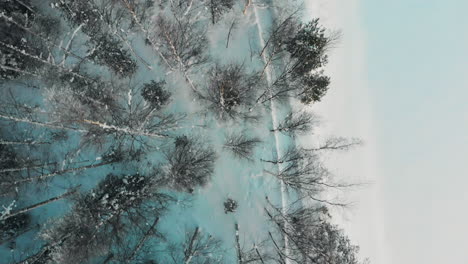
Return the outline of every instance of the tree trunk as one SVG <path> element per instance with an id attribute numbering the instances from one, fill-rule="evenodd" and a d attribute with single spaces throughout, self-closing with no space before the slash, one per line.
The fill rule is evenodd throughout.
<path id="1" fill-rule="evenodd" d="M 96 164 L 89 165 L 75 168 L 71 168 L 54 172 L 37 176 L 26 178 L 12 182 L 13 183 L 7 182 L 2 182 L 1 185 L 15 185 L 23 183 L 30 182 L 37 180 L 41 180 L 59 175 L 66 174 L 66 173 L 82 171 L 88 169 L 94 168 L 111 164 L 117 161 L 110 161 L 108 162 L 103 162 Z"/>
<path id="2" fill-rule="evenodd" d="M 54 165 L 57 163 L 55 162 L 51 163 L 48 163 L 40 165 L 29 166 L 13 168 L 8 168 L 2 169 L 1 168 L 0 173 L 12 172 L 28 170 L 33 169 L 42 168 L 50 165 Z"/>
<path id="3" fill-rule="evenodd" d="M 25 118 L 21 118 L 12 116 L 8 116 L 0 114 L 0 118 L 16 122 L 23 123 L 45 127 L 55 129 L 60 129 L 76 131 L 82 133 L 86 133 L 89 131 L 80 129 L 70 127 L 66 127 L 62 125 L 58 125 L 47 123 L 45 123 Z"/>
<path id="4" fill-rule="evenodd" d="M 0 141 L 0 145 L 37 145 L 46 144 L 50 144 L 50 142 L 45 142 L 27 141 Z"/>
<path id="5" fill-rule="evenodd" d="M 226 47 L 227 48 L 229 47 L 229 43 L 232 30 L 234 28 L 236 20 L 234 19 L 229 29 L 227 38 Z"/>
<path id="6" fill-rule="evenodd" d="M 82 60 L 88 59 L 80 56 L 66 49 L 61 45 L 58 45 L 45 38 L 39 34 L 34 32 L 29 28 L 24 26 L 18 22 L 14 21 L 12 17 L 9 17 L 2 13 L 0 13 L 0 17 L 7 21 L 9 22 L 7 23 L 12 23 L 22 29 L 40 39 L 44 42 L 50 46 L 54 46 L 60 49 L 66 53 L 66 54 L 71 55 L 76 58 Z"/>
<path id="7" fill-rule="evenodd" d="M 235 229 L 236 243 L 236 247 L 238 260 L 238 264 L 243 264 L 242 252 L 241 251 L 239 239 L 239 227 L 237 223 L 235 223 Z"/>
<path id="8" fill-rule="evenodd" d="M 159 138 L 167 137 L 167 135 L 155 133 L 148 132 L 143 130 L 134 130 L 130 128 L 126 127 L 119 127 L 114 125 L 110 125 L 96 121 L 84 119 L 82 122 L 84 123 L 93 125 L 98 127 L 102 129 L 106 129 L 113 130 L 126 134 L 138 136 L 143 136 Z"/>
<path id="9" fill-rule="evenodd" d="M 193 257 L 196 252 L 192 252 L 194 243 L 195 242 L 197 237 L 199 233 L 199 227 L 197 227 L 194 232 L 191 238 L 188 249 L 185 251 L 185 255 L 184 264 L 189 264 L 191 261 Z"/>
<path id="10" fill-rule="evenodd" d="M 246 6 L 244 7 L 243 14 L 245 15 L 247 11 L 247 8 L 252 4 L 252 0 L 247 0 L 246 2 Z"/>
<path id="11" fill-rule="evenodd" d="M 262 256 L 261 255 L 256 245 L 254 245 L 255 249 L 255 251 L 259 259 L 262 264 L 266 264 L 265 263 Z"/>
<path id="12" fill-rule="evenodd" d="M 64 198 L 73 194 L 77 193 L 78 190 L 77 189 L 79 186 L 75 187 L 74 186 L 73 190 L 67 192 L 63 194 L 49 199 L 44 201 L 27 207 L 19 210 L 15 212 L 9 214 L 5 216 L 1 216 L 1 220 L 4 220 L 17 215 L 28 212 L 35 209 L 43 206 L 56 201 Z"/>
<path id="13" fill-rule="evenodd" d="M 139 242 L 129 257 L 126 262 L 129 263 L 130 263 L 137 253 L 141 248 L 149 237 L 151 236 L 153 231 L 159 220 L 159 217 L 157 217 L 151 226 L 140 240 Z"/>
<path id="14" fill-rule="evenodd" d="M 215 23 L 215 3 L 214 5 L 213 0 L 210 0 L 210 9 L 212 21 L 213 26 Z"/>
<path id="15" fill-rule="evenodd" d="M 283 264 L 285 263 L 284 254 L 280 248 L 277 243 L 274 239 L 271 233 L 272 232 L 268 232 L 269 235 L 275 247 L 277 254 L 278 254 L 280 263 Z"/>
<path id="16" fill-rule="evenodd" d="M 159 56 L 169 68 L 170 70 L 174 70 L 174 67 L 172 66 L 161 52 L 156 44 L 156 41 L 152 38 L 151 38 L 149 33 L 141 23 L 141 22 L 138 18 L 138 17 L 133 8 L 128 0 L 121 0 L 125 3 L 126 8 L 130 13 L 133 19 L 138 26 L 139 26 L 140 30 L 146 34 L 146 38 L 150 43 L 154 51 L 156 51 Z"/>
<path id="17" fill-rule="evenodd" d="M 2 45 L 16 52 L 17 53 L 27 57 L 31 58 L 49 66 L 57 68 L 60 72 L 63 71 L 71 74 L 76 77 L 86 80 L 87 81 L 94 82 L 96 81 L 88 77 L 73 71 L 74 70 L 65 67 L 61 65 L 58 65 L 53 62 L 51 62 L 33 54 L 30 54 L 19 48 L 15 46 L 9 44 L 2 41 L 0 41 L 0 45 Z"/>
<path id="18" fill-rule="evenodd" d="M 17 264 L 30 264 L 37 263 L 37 262 L 43 255 L 48 253 L 49 251 L 53 249 L 58 245 L 62 243 L 70 237 L 70 233 L 68 233 L 68 234 L 64 236 L 59 240 L 56 242 L 47 244 L 42 247 L 39 252 L 33 255 L 28 257 L 25 259 L 21 261 L 16 263 Z"/>

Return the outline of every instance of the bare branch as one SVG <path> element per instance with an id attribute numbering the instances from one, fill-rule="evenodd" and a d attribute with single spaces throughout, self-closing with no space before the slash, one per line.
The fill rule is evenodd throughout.
<path id="1" fill-rule="evenodd" d="M 259 138 L 255 137 L 249 137 L 245 135 L 245 131 L 244 133 L 233 133 L 227 136 L 223 147 L 234 154 L 235 157 L 242 159 L 251 160 L 254 152 L 254 148 L 262 142 Z"/>
<path id="2" fill-rule="evenodd" d="M 311 131 L 313 127 L 318 121 L 316 116 L 306 111 L 299 112 L 292 112 L 287 115 L 284 120 L 279 123 L 277 127 L 270 130 L 272 132 L 278 131 L 286 134 L 291 136 L 295 136 L 297 134 L 303 134 L 307 133 Z"/>

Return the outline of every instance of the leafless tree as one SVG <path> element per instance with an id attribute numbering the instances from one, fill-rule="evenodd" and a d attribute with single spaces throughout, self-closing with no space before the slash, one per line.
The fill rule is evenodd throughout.
<path id="1" fill-rule="evenodd" d="M 203 186 L 207 184 L 214 171 L 214 163 L 216 158 L 216 154 L 212 147 L 203 142 L 199 139 L 195 138 L 190 138 L 186 136 L 180 136 L 175 139 L 174 146 L 164 152 L 168 165 L 166 176 L 170 186 L 179 191 L 193 192 L 196 187 Z"/>
<path id="2" fill-rule="evenodd" d="M 328 210 L 325 206 L 307 207 L 289 208 L 285 211 L 270 204 L 270 209 L 265 207 L 265 212 L 273 224 L 277 232 L 289 241 L 286 248 L 278 248 L 279 255 L 293 263 L 302 263 L 347 264 L 356 264 L 361 263 L 357 257 L 358 247 L 351 244 L 350 240 L 334 225 L 330 223 L 330 217 Z"/>
<path id="3" fill-rule="evenodd" d="M 111 248 L 118 247 L 135 227 L 146 222 L 148 218 L 160 215 L 167 209 L 173 198 L 158 191 L 160 185 L 158 175 L 148 176 L 138 174 L 123 176 L 117 176 L 110 174 L 91 192 L 77 199 L 73 210 L 43 232 L 42 237 L 52 246 L 50 256 L 53 261 L 61 263 L 84 263 L 94 257 L 105 255 Z"/>
<path id="4" fill-rule="evenodd" d="M 35 174 L 40 173 L 45 170 L 53 169 L 57 164 L 56 162 L 52 162 L 47 159 L 47 157 L 40 157 L 43 159 L 37 159 L 30 155 L 25 155 L 20 151 L 10 145 L 0 145 L 0 196 L 5 197 L 17 197 L 20 185 L 13 184 L 13 183 Z"/>
<path id="5" fill-rule="evenodd" d="M 159 11 L 154 21 L 146 23 L 139 17 L 138 8 L 135 8 L 135 1 L 121 0 L 129 14 L 131 14 L 132 20 L 136 26 L 144 35 L 145 43 L 150 46 L 161 62 L 170 71 L 177 71 L 182 74 L 189 87 L 196 93 L 198 93 L 197 89 L 189 74 L 192 67 L 201 65 L 207 62 L 208 58 L 205 51 L 207 47 L 206 28 L 200 15 L 201 12 L 195 10 L 203 9 L 203 3 L 197 0 L 184 1 L 182 0 L 160 1 L 159 6 Z M 151 27 L 147 26 L 150 23 Z"/>
<path id="6" fill-rule="evenodd" d="M 155 236 L 157 234 L 156 233 L 155 229 L 160 217 L 157 217 L 153 222 L 152 224 L 147 230 L 141 237 L 138 241 L 138 242 L 135 246 L 130 252 L 130 253 L 125 259 L 127 263 L 131 263 L 143 246 L 151 236 Z"/>
<path id="7" fill-rule="evenodd" d="M 300 200 L 306 198 L 320 203 L 343 207 L 347 204 L 338 202 L 321 198 L 320 195 L 324 190 L 332 188 L 336 189 L 348 188 L 356 185 L 357 184 L 338 183 L 333 181 L 331 172 L 324 166 L 318 154 L 313 151 L 306 150 L 295 146 L 292 146 L 287 149 L 283 155 L 273 160 L 262 160 L 262 161 L 278 165 L 278 172 L 265 171 L 268 173 L 277 177 L 280 181 L 284 183 L 287 188 L 294 191 L 299 194 Z"/>
<path id="8" fill-rule="evenodd" d="M 9 31 L 4 32 L 7 36 L 0 41 L 0 49 L 2 49 L 2 56 L 6 63 L 1 65 L 2 71 L 7 71 L 12 77 L 22 75 L 46 81 L 52 76 L 57 77 L 68 73 L 73 78 L 78 78 L 90 82 L 94 81 L 81 71 L 81 67 L 82 63 L 92 64 L 92 59 L 88 56 L 81 54 L 79 47 L 76 43 L 76 38 L 84 24 L 78 24 L 74 28 L 64 29 L 61 25 L 61 19 L 49 13 L 44 16 L 42 8 L 37 8 L 28 1 L 8 1 L 9 5 L 20 6 L 11 9 L 7 7 L 4 9 L 14 12 L 4 12 L 0 13 L 0 22 L 6 26 L 1 28 Z M 8 62 L 15 60 L 14 64 Z"/>
<path id="9" fill-rule="evenodd" d="M 193 231 L 188 231 L 183 242 L 181 243 L 170 244 L 167 249 L 168 256 L 163 263 L 169 263 L 180 264 L 178 263 L 189 264 L 191 263 L 196 264 L 210 264 L 223 263 L 223 253 L 221 241 L 210 235 L 205 233 L 197 226 Z"/>
<path id="10" fill-rule="evenodd" d="M 290 147 L 284 155 L 273 163 L 282 164 L 277 173 L 271 173 L 274 175 L 288 187 L 300 192 L 305 192 L 314 197 L 322 190 L 326 184 L 326 180 L 330 173 L 322 164 L 318 156 L 316 155 L 307 153 L 294 147 Z"/>
<path id="11" fill-rule="evenodd" d="M 305 148 L 305 150 L 310 151 L 324 151 L 329 150 L 333 151 L 338 150 L 349 150 L 349 149 L 360 145 L 363 143 L 361 139 L 355 138 L 335 137 L 331 137 L 329 138 L 328 138 L 322 143 L 315 147 L 309 148 Z"/>
<path id="12" fill-rule="evenodd" d="M 246 250 L 241 246 L 240 239 L 239 225 L 236 222 L 235 227 L 235 239 L 237 258 L 237 264 L 263 264 L 268 263 L 274 259 L 270 254 L 269 250 L 265 244 L 266 241 L 256 244 L 254 243 L 252 248 Z"/>
<path id="13" fill-rule="evenodd" d="M 27 28 L 32 31 L 41 31 L 45 33 L 49 30 L 53 32 L 57 30 L 56 24 L 52 23 L 53 20 L 36 12 L 33 8 L 29 0 L 23 2 L 13 1 L 6 1 L 0 8 L 1 12 L 0 19 L 0 55 L 2 62 L 0 66 L 0 79 L 14 79 L 21 75 L 31 73 L 36 74 L 38 69 L 41 65 L 40 59 L 36 59 L 43 55 L 50 54 L 41 43 L 37 43 L 33 37 L 21 28 Z M 53 38 L 52 34 L 48 35 L 52 40 Z"/>
<path id="14" fill-rule="evenodd" d="M 254 152 L 254 148 L 263 142 L 259 138 L 255 137 L 250 137 L 245 134 L 245 132 L 241 132 L 239 133 L 232 133 L 227 136 L 224 143 L 223 147 L 227 150 L 231 152 L 234 156 L 240 159 L 252 160 L 252 157 Z"/>
<path id="15" fill-rule="evenodd" d="M 269 160 L 261 159 L 261 161 L 270 163 L 275 164 L 286 164 L 290 162 L 294 162 L 299 160 L 303 160 L 308 158 L 312 156 L 311 154 L 303 149 L 298 147 L 294 145 L 287 147 L 286 149 L 282 155 L 272 160 Z M 317 155 L 314 157 L 318 157 Z"/>
<path id="16" fill-rule="evenodd" d="M 276 132 L 276 131 L 292 136 L 299 134 L 305 134 L 311 131 L 313 127 L 317 121 L 317 117 L 309 112 L 305 111 L 298 112 L 292 112 L 287 115 L 278 125 L 278 126 L 270 130 L 272 132 Z"/>
<path id="17" fill-rule="evenodd" d="M 76 194 L 79 186 L 77 187 L 71 188 L 70 190 L 62 194 L 48 199 L 35 204 L 30 205 L 21 209 L 14 211 L 13 211 L 9 209 L 4 209 L 2 213 L 0 215 L 0 221 L 3 221 L 9 218 L 17 216 L 26 213 L 43 206 L 47 205 L 51 203 L 65 198 L 72 195 Z"/>
<path id="18" fill-rule="evenodd" d="M 47 164 L 47 163 L 34 166 L 28 164 L 11 168 L 5 169 L 1 173 L 2 182 L 0 184 L 1 195 L 6 195 L 6 194 L 30 183 L 34 183 L 37 184 L 58 176 L 74 174 L 92 169 L 101 167 L 121 162 L 129 161 L 134 157 L 127 155 L 130 153 L 124 153 L 120 150 L 114 150 L 110 149 L 110 151 L 106 153 L 96 162 L 85 162 L 89 164 L 84 165 L 80 162 L 72 163 L 64 161 L 51 163 Z"/>
<path id="19" fill-rule="evenodd" d="M 267 53 L 268 55 L 267 65 L 274 61 L 279 60 L 285 48 L 284 45 L 285 40 L 290 38 L 294 36 L 300 24 L 300 18 L 299 14 L 300 10 L 298 9 L 288 14 L 284 18 L 282 16 L 275 18 L 270 29 L 269 35 L 259 55 L 262 56 Z"/>
<path id="20" fill-rule="evenodd" d="M 250 112 L 254 104 L 253 98 L 258 84 L 258 77 L 254 74 L 250 74 L 246 73 L 243 65 L 231 64 L 226 65 L 217 65 L 210 70 L 208 74 L 208 84 L 200 94 L 201 99 L 209 103 L 208 107 L 220 120 L 231 119 L 249 119 L 256 118 L 255 113 Z"/>
<path id="21" fill-rule="evenodd" d="M 90 142 L 92 146 L 101 145 L 110 140 L 134 149 L 138 146 L 142 147 L 151 144 L 150 140 L 166 138 L 171 131 L 178 129 L 180 121 L 184 119 L 185 114 L 174 114 L 161 112 L 162 108 L 168 103 L 170 95 L 155 82 L 151 82 L 140 86 L 131 85 L 126 87 L 123 83 L 102 84 L 94 96 L 94 86 L 88 87 L 91 93 L 86 96 L 78 95 L 73 91 L 73 87 L 58 87 L 49 89 L 47 98 L 51 107 L 51 118 L 56 124 L 77 129 L 84 134 L 83 140 Z"/>
<path id="22" fill-rule="evenodd" d="M 207 45 L 207 39 L 205 35 L 205 28 L 199 24 L 200 22 L 191 17 L 191 13 L 190 13 L 183 17 L 178 17 L 177 14 L 172 17 L 167 17 L 161 14 L 156 18 L 154 32 L 156 34 L 149 37 L 158 41 L 157 44 L 158 49 L 171 67 L 181 70 L 183 73 L 187 73 L 192 67 L 203 64 L 208 61 L 205 52 Z"/>
<path id="23" fill-rule="evenodd" d="M 161 217 L 156 216 L 150 225 L 150 223 L 145 223 L 144 225 L 136 226 L 136 228 L 130 233 L 138 239 L 135 240 L 131 239 L 127 239 L 121 243 L 118 247 L 114 247 L 103 259 L 103 264 L 112 263 L 146 263 L 147 256 L 149 249 L 149 244 L 155 242 L 161 242 L 166 241 L 164 237 L 158 230 L 157 225 Z"/>
<path id="24" fill-rule="evenodd" d="M 108 2 L 103 6 L 98 6 L 94 0 L 90 1 L 81 1 L 59 0 L 55 6 L 61 10 L 67 19 L 73 26 L 78 27 L 90 37 L 90 51 L 88 57 L 110 68 L 117 74 L 123 77 L 131 76 L 136 71 L 137 65 L 129 53 L 124 47 L 122 40 L 115 37 L 109 33 L 109 23 L 118 23 L 119 19 L 123 16 L 123 12 L 115 11 L 118 13 L 115 14 L 112 3 Z"/>

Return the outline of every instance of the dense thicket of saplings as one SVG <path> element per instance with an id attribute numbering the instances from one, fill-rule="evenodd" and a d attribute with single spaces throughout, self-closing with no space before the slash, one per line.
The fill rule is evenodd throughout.
<path id="1" fill-rule="evenodd" d="M 326 205 L 343 205 L 320 199 L 320 193 L 327 189 L 347 186 L 330 182 L 330 174 L 320 161 L 319 151 L 347 149 L 359 141 L 331 137 L 323 145 L 308 149 L 294 145 L 275 158 L 257 158 L 255 148 L 269 142 L 267 133 L 281 133 L 293 137 L 310 132 L 318 118 L 306 111 L 291 112 L 275 126 L 258 135 L 237 127 L 251 128 L 268 119 L 271 103 L 288 104 L 292 99 L 305 105 L 320 101 L 327 91 L 330 80 L 321 70 L 327 62 L 327 51 L 337 38 L 320 25 L 318 19 L 302 24 L 297 11 L 270 5 L 288 16 L 273 19 L 264 47 L 251 51 L 251 56 L 266 63 L 261 67 L 239 62 L 224 62 L 211 56 L 210 49 L 217 48 L 209 40 L 210 32 L 227 24 L 227 49 L 233 32 L 251 24 L 244 17 L 255 3 L 229 0 L 55 0 L 51 1 L 5 0 L 0 6 L 0 199 L 3 206 L 0 213 L 0 244 L 12 254 L 0 256 L 1 263 L 178 263 L 323 263 L 358 264 L 357 250 L 337 227 L 331 224 Z M 265 171 L 266 177 L 274 177 L 303 200 L 281 208 L 266 199 L 264 216 L 270 232 L 258 235 L 265 241 L 249 249 L 251 245 L 242 245 L 236 224 L 236 260 L 225 259 L 228 247 L 199 227 L 186 229 L 186 237 L 181 241 L 172 240 L 170 234 L 158 231 L 158 223 L 172 207 L 181 206 L 180 194 L 191 195 L 208 184 L 215 173 L 215 165 L 222 150 L 247 164 L 260 163 L 271 169 Z M 187 104 L 177 94 L 183 88 L 203 111 L 181 111 L 173 105 Z M 39 217 L 35 211 L 67 200 L 68 207 L 60 213 Z M 206 139 L 215 126 L 225 131 L 225 142 L 219 146 Z M 193 119 L 212 119 L 201 127 L 201 133 L 192 133 Z M 227 198 L 226 212 L 235 212 L 239 202 Z M 165 77 L 177 75 L 179 82 Z"/>

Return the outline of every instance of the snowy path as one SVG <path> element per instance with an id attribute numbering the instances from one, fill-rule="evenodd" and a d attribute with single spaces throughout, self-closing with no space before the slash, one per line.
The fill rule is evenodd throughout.
<path id="1" fill-rule="evenodd" d="M 260 21 L 258 9 L 256 5 L 252 5 L 253 11 L 255 16 L 256 24 L 258 29 L 259 39 L 262 48 L 265 46 L 265 41 L 263 37 L 264 32 Z M 288 200 L 285 183 L 281 181 L 280 183 L 281 189 L 280 188 L 281 194 L 282 212 L 286 215 L 286 211 Z M 276 104 L 274 100 L 270 100 L 271 115 L 273 128 L 278 127 L 278 115 L 277 108 Z M 277 157 L 282 157 L 283 155 L 281 144 L 281 136 L 279 131 L 273 131 L 274 135 L 276 152 Z M 265 72 L 268 85 L 271 85 L 272 81 L 272 70 L 269 64 L 265 53 L 263 53 L 262 56 L 263 61 L 266 66 L 266 70 Z M 289 254 L 288 249 L 288 240 L 287 236 L 283 236 L 285 249 L 287 256 Z M 284 164 L 280 163 L 277 166 L 277 170 L 280 171 L 284 168 Z M 289 264 L 289 259 L 286 259 L 286 264 Z M 271 10 L 269 15 L 273 16 L 275 14 L 271 14 Z M 271 90 L 270 93 L 271 96 Z"/>

